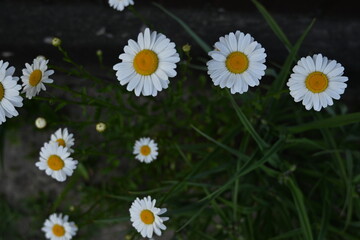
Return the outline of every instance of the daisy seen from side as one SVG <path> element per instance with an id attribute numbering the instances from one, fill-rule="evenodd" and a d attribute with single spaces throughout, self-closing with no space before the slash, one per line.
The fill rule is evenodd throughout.
<path id="1" fill-rule="evenodd" d="M 59 128 L 56 132 L 51 135 L 51 142 L 55 142 L 60 146 L 66 147 L 70 153 L 73 153 L 75 151 L 70 147 L 74 146 L 74 140 L 75 142 L 74 136 L 71 132 L 70 134 L 67 128 L 61 129 L 63 128 Z"/>
<path id="2" fill-rule="evenodd" d="M 159 217 L 168 210 L 165 208 L 159 208 L 155 207 L 156 201 L 149 196 L 142 199 L 136 198 L 133 202 L 129 210 L 130 214 L 130 218 L 132 225 L 143 237 L 152 238 L 153 234 L 154 233 L 160 237 L 162 233 L 161 230 L 166 230 L 166 226 L 163 223 L 169 219 L 168 217 Z"/>
<path id="3" fill-rule="evenodd" d="M 78 230 L 78 229 L 74 222 L 70 222 L 68 215 L 58 214 L 55 213 L 50 215 L 48 219 L 45 221 L 43 226 L 41 230 L 45 233 L 45 237 L 48 239 L 53 240 L 69 240 L 73 238 L 76 234 Z"/>
<path id="4" fill-rule="evenodd" d="M 27 63 L 24 65 L 27 67 L 22 70 L 23 76 L 21 76 L 23 89 L 22 93 L 26 93 L 26 98 L 30 99 L 35 96 L 38 95 L 41 90 L 46 90 L 45 83 L 52 83 L 54 79 L 48 78 L 55 72 L 52 70 L 48 70 L 48 61 L 50 61 L 42 57 L 38 57 L 33 60 L 33 62 L 31 65 Z"/>
<path id="5" fill-rule="evenodd" d="M 175 47 L 175 43 L 172 42 L 164 35 L 155 31 L 151 32 L 149 28 L 146 28 L 144 32 L 139 33 L 136 43 L 133 39 L 128 40 L 128 45 L 124 47 L 124 52 L 118 56 L 122 61 L 112 67 L 116 71 L 116 75 L 121 85 L 127 85 L 127 91 L 134 91 L 136 96 L 140 96 L 142 94 L 144 96 L 157 96 L 158 92 L 167 88 L 170 82 L 169 79 L 176 76 L 178 72 L 175 71 L 176 65 L 180 60 L 179 55 L 176 51 Z"/>
<path id="6" fill-rule="evenodd" d="M 153 140 L 147 137 L 143 137 L 145 138 L 140 138 L 140 139 L 136 141 L 133 150 L 133 154 L 135 154 L 135 158 L 141 162 L 149 163 L 155 160 L 157 160 L 156 159 L 158 155 L 158 147 L 157 143 Z"/>
<path id="7" fill-rule="evenodd" d="M 19 114 L 15 107 L 23 107 L 23 99 L 20 95 L 21 86 L 18 82 L 19 78 L 13 76 L 15 69 L 14 67 L 9 67 L 9 63 L 2 60 L 0 60 L 0 125 L 6 121 L 6 118 L 10 118 L 18 116 Z"/>
<path id="8" fill-rule="evenodd" d="M 315 54 L 312 56 L 302 57 L 293 68 L 293 73 L 291 74 L 287 84 L 290 90 L 290 94 L 294 99 L 295 102 L 300 102 L 300 100 L 307 110 L 314 109 L 315 111 L 319 111 L 323 108 L 333 105 L 333 99 L 338 100 L 340 99 L 340 95 L 343 94 L 347 85 L 348 77 L 343 76 L 344 68 L 341 64 L 334 60 L 330 60 L 321 54 Z"/>
<path id="9" fill-rule="evenodd" d="M 219 41 L 214 44 L 215 50 L 208 52 L 212 59 L 207 62 L 208 72 L 215 86 L 219 86 L 222 88 L 228 87 L 232 94 L 239 93 L 241 94 L 248 91 L 249 86 L 252 87 L 259 85 L 261 79 L 265 74 L 266 65 L 264 64 L 267 56 L 264 49 L 261 44 L 254 40 L 254 39 L 250 34 L 246 34 L 240 31 L 236 31 L 219 38 Z"/>
<path id="10" fill-rule="evenodd" d="M 76 168 L 78 163 L 78 161 L 70 157 L 70 153 L 67 148 L 60 145 L 56 142 L 48 142 L 50 143 L 45 143 L 43 147 L 41 148 L 39 161 L 35 165 L 41 170 L 45 171 L 47 175 L 48 175 L 60 182 L 65 181 L 67 177 L 71 176 Z"/>
<path id="11" fill-rule="evenodd" d="M 109 5 L 116 10 L 121 11 L 123 11 L 125 8 L 126 7 L 130 5 L 134 5 L 134 1 L 132 0 L 108 0 Z"/>

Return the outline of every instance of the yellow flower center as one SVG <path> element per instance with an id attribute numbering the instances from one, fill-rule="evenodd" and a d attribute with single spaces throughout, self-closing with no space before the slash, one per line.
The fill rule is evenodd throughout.
<path id="1" fill-rule="evenodd" d="M 152 224 L 155 220 L 154 214 L 149 210 L 145 209 L 146 210 L 142 210 L 140 214 L 140 217 L 143 223 L 148 224 Z"/>
<path id="2" fill-rule="evenodd" d="M 59 156 L 55 155 L 51 155 L 48 159 L 47 163 L 50 168 L 55 171 L 60 170 L 64 167 L 64 162 Z"/>
<path id="3" fill-rule="evenodd" d="M 29 80 L 29 84 L 34 87 L 34 86 L 39 85 L 37 84 L 41 81 L 42 77 L 42 71 L 38 69 L 34 70 L 30 75 Z"/>
<path id="4" fill-rule="evenodd" d="M 55 141 L 59 144 L 57 145 L 61 146 L 66 147 L 66 143 L 65 143 L 64 139 L 60 138 Z"/>
<path id="5" fill-rule="evenodd" d="M 58 224 L 55 224 L 52 229 L 53 234 L 58 237 L 64 236 L 65 234 L 65 228 L 62 226 Z"/>
<path id="6" fill-rule="evenodd" d="M 154 51 L 146 49 L 141 51 L 135 56 L 133 64 L 135 70 L 138 74 L 147 76 L 152 74 L 157 70 L 159 61 L 157 54 Z"/>
<path id="7" fill-rule="evenodd" d="M 307 77 L 305 81 L 306 88 L 312 92 L 315 93 L 319 93 L 324 91 L 328 86 L 329 81 L 327 76 L 324 73 L 320 72 L 311 72 Z"/>
<path id="8" fill-rule="evenodd" d="M 248 57 L 243 53 L 241 52 L 235 51 L 237 52 L 233 52 L 227 56 L 226 61 L 225 63 L 227 68 L 231 73 L 238 74 L 242 73 L 246 70 L 248 69 L 249 63 Z"/>
<path id="9" fill-rule="evenodd" d="M 0 100 L 2 100 L 4 98 L 5 94 L 5 90 L 1 82 L 0 84 Z"/>
<path id="10" fill-rule="evenodd" d="M 151 152 L 151 150 L 149 146 L 147 145 L 143 145 L 145 146 L 141 146 L 140 151 L 141 154 L 145 156 L 149 155 Z"/>

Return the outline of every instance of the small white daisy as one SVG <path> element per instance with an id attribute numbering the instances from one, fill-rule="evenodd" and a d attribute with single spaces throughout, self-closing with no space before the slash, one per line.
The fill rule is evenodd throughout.
<path id="1" fill-rule="evenodd" d="M 130 5 L 134 5 L 134 1 L 132 0 L 108 0 L 110 6 L 115 9 L 119 11 L 123 11 L 125 7 L 126 7 Z"/>
<path id="2" fill-rule="evenodd" d="M 62 182 L 66 180 L 67 176 L 71 176 L 78 163 L 79 162 L 70 157 L 70 154 L 67 148 L 60 145 L 54 142 L 45 143 L 40 152 L 40 159 L 35 165 L 41 170 L 45 170 L 46 174 L 50 176 L 58 181 Z"/>
<path id="3" fill-rule="evenodd" d="M 66 147 L 70 153 L 73 153 L 75 151 L 71 148 L 74 144 L 74 142 L 75 140 L 72 133 L 69 133 L 67 128 L 61 129 L 60 127 L 56 132 L 51 135 L 51 142 L 56 142 L 60 146 Z"/>
<path id="4" fill-rule="evenodd" d="M 161 236 L 161 230 L 166 230 L 166 226 L 162 223 L 168 220 L 168 217 L 162 217 L 158 216 L 168 211 L 166 208 L 155 208 L 156 200 L 152 200 L 150 196 L 149 196 L 142 199 L 136 198 L 129 209 L 132 225 L 139 233 L 141 233 L 142 237 L 152 238 L 154 231 L 156 235 Z"/>
<path id="5" fill-rule="evenodd" d="M 290 94 L 294 99 L 295 102 L 300 102 L 300 100 L 307 110 L 313 109 L 319 111 L 323 108 L 333 105 L 333 99 L 340 100 L 340 95 L 344 93 L 344 91 L 347 86 L 346 81 L 348 81 L 348 77 L 344 76 L 343 77 L 344 69 L 341 64 L 334 60 L 330 60 L 326 57 L 323 57 L 322 54 L 316 54 L 312 57 L 308 56 L 302 58 L 298 61 L 296 66 L 294 66 L 293 71 L 287 84 L 290 90 Z"/>
<path id="6" fill-rule="evenodd" d="M 215 86 L 225 87 L 230 88 L 232 94 L 239 93 L 241 94 L 248 91 L 248 86 L 253 87 L 259 85 L 259 81 L 265 74 L 266 65 L 265 64 L 266 55 L 265 50 L 250 34 L 245 34 L 240 31 L 232 32 L 218 39 L 220 40 L 214 44 L 215 50 L 208 53 L 213 59 L 207 62 L 208 72 Z"/>
<path id="7" fill-rule="evenodd" d="M 46 90 L 45 84 L 43 83 L 52 83 L 54 79 L 50 79 L 49 76 L 53 74 L 55 72 L 52 70 L 47 70 L 48 66 L 47 67 L 48 61 L 42 57 L 38 57 L 33 60 L 33 64 L 31 64 L 31 65 L 27 63 L 24 65 L 27 67 L 22 70 L 23 76 L 21 77 L 23 84 L 22 82 L 23 89 L 22 93 L 26 92 L 26 96 L 29 100 L 30 99 L 35 96 L 41 91 L 39 90 Z"/>
<path id="8" fill-rule="evenodd" d="M 128 40 L 128 45 L 124 47 L 124 52 L 118 56 L 123 61 L 113 66 L 113 69 L 117 71 L 116 75 L 121 85 L 127 85 L 127 91 L 135 91 L 135 95 L 138 96 L 141 94 L 145 96 L 156 96 L 159 91 L 168 88 L 169 82 L 168 78 L 176 76 L 177 72 L 175 71 L 176 63 L 180 61 L 179 55 L 176 51 L 175 47 L 175 43 L 172 42 L 164 35 L 155 31 L 151 32 L 147 27 L 144 32 L 139 33 L 136 43 L 133 39 Z"/>
<path id="9" fill-rule="evenodd" d="M 3 62 L 3 60 L 0 60 L 0 125 L 6 121 L 6 117 L 10 118 L 18 116 L 18 112 L 14 107 L 23 107 L 23 99 L 20 95 L 21 85 L 17 84 L 19 77 L 13 77 L 15 70 L 14 66 L 8 68 L 9 64 L 8 62 Z"/>
<path id="10" fill-rule="evenodd" d="M 66 215 L 62 216 L 62 214 L 57 214 L 55 213 L 50 215 L 48 219 L 47 218 L 43 226 L 41 230 L 45 233 L 46 238 L 52 240 L 69 240 L 73 238 L 75 236 L 78 229 L 74 222 L 69 222 L 69 217 Z"/>
<path id="11" fill-rule="evenodd" d="M 140 138 L 140 139 L 136 141 L 134 146 L 133 153 L 133 154 L 137 155 L 134 157 L 139 160 L 141 162 L 149 163 L 156 159 L 158 154 L 158 147 L 156 142 L 155 144 L 155 141 L 149 138 Z"/>

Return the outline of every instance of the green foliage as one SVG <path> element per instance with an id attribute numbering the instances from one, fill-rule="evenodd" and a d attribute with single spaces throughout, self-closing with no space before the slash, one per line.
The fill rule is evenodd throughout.
<path id="1" fill-rule="evenodd" d="M 50 128 L 69 127 L 75 135 L 76 145 L 73 157 L 80 162 L 76 172 L 67 180 L 58 196 L 39 192 L 20 207 L 27 212 L 15 212 L 1 199 L 2 214 L 0 225 L 1 230 L 14 225 L 12 219 L 22 214 L 33 216 L 34 236 L 41 238 L 40 229 L 45 218 L 54 211 L 66 213 L 81 228 L 76 239 L 87 239 L 95 235 L 99 229 L 121 224 L 128 227 L 124 233 L 131 239 L 139 239 L 139 234 L 130 226 L 129 207 L 135 198 L 150 195 L 157 200 L 158 207 L 167 207 L 170 219 L 166 224 L 169 232 L 173 231 L 172 239 L 239 239 L 253 240 L 270 239 L 319 240 L 360 239 L 359 166 L 360 112 L 341 112 L 341 101 L 321 112 L 306 111 L 301 104 L 294 103 L 284 86 L 302 43 L 315 21 L 311 22 L 293 46 L 275 20 L 259 2 L 252 0 L 275 34 L 290 52 L 280 69 L 270 67 L 265 78 L 271 81 L 271 85 L 262 84 L 243 94 L 231 95 L 228 91 L 212 86 L 203 62 L 196 62 L 196 57 L 182 53 L 182 61 L 178 67 L 178 76 L 172 80 L 169 88 L 156 97 L 137 97 L 118 84 L 112 71 L 103 66 L 104 74 L 99 77 L 75 62 L 63 48 L 58 46 L 67 67 L 52 66 L 58 72 L 62 72 L 78 80 L 75 84 L 65 81 L 57 81 L 49 86 L 46 95 L 36 97 L 30 107 L 47 118 Z M 134 141 L 147 135 L 159 144 L 159 158 L 150 164 L 141 163 L 135 160 L 132 152 Z M 210 44 L 201 39 L 184 21 L 158 4 L 154 4 L 184 29 L 205 52 L 210 50 Z M 107 129 L 102 133 L 96 133 L 94 125 L 99 122 L 106 122 Z M 16 230 L 6 234 L 16 240 Z M 0 142 L 4 130 L 0 126 Z"/>

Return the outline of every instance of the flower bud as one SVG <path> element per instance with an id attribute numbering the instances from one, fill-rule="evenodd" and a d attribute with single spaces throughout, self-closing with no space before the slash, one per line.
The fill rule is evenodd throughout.
<path id="1" fill-rule="evenodd" d="M 44 129 L 42 128 L 46 127 L 47 123 L 45 119 L 41 117 L 38 117 L 35 121 L 35 126 L 39 129 Z"/>
<path id="2" fill-rule="evenodd" d="M 191 48 L 191 45 L 187 44 L 186 44 L 182 46 L 182 50 L 187 53 L 190 52 Z"/>
<path id="3" fill-rule="evenodd" d="M 55 37 L 52 39 L 52 45 L 56 47 L 60 46 L 61 44 L 61 40 L 59 38 Z"/>
<path id="4" fill-rule="evenodd" d="M 101 122 L 100 122 L 96 124 L 96 130 L 99 132 L 104 132 L 106 129 L 106 124 Z"/>

